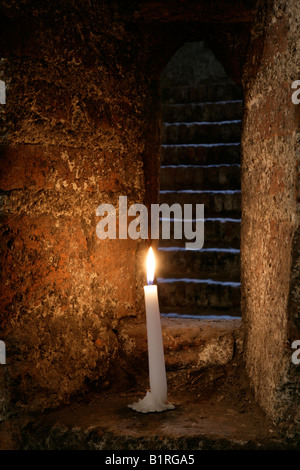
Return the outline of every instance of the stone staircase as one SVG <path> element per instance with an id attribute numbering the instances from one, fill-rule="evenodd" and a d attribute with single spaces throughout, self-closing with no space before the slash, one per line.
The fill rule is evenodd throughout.
<path id="1" fill-rule="evenodd" d="M 163 111 L 163 124 L 161 158 L 160 191 L 160 204 L 204 204 L 204 245 L 202 250 L 185 250 L 186 239 L 174 240 L 174 230 L 171 230 L 171 239 L 167 240 L 160 239 L 158 248 L 157 275 L 161 313 L 169 316 L 232 317 L 240 316 L 240 144 L 242 104 L 242 95 L 240 89 L 229 80 L 213 85 L 207 83 L 197 87 L 181 86 L 162 89 Z M 196 220 L 192 220 L 194 231 Z"/>

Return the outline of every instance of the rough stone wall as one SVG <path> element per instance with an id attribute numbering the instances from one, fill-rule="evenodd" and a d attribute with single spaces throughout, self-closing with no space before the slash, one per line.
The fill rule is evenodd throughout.
<path id="1" fill-rule="evenodd" d="M 1 197 L 2 201 L 1 230 L 1 338 L 6 343 L 7 365 L 1 367 L 2 403 L 7 405 L 9 389 L 11 403 L 37 409 L 56 405 L 92 382 L 100 385 L 105 382 L 119 349 L 119 324 L 125 319 L 143 315 L 142 280 L 135 271 L 138 242 L 130 240 L 99 240 L 96 234 L 96 208 L 103 203 L 111 203 L 117 208 L 119 195 L 127 195 L 129 204 L 154 201 L 157 193 L 157 166 L 159 162 L 159 102 L 157 81 L 153 79 L 147 61 L 147 41 L 137 28 L 127 31 L 120 18 L 115 22 L 108 3 L 97 2 L 87 11 L 82 5 L 41 3 L 37 10 L 32 2 L 5 2 L 1 33 L 1 77 L 7 85 L 7 104 L 1 107 Z"/>
<path id="2" fill-rule="evenodd" d="M 292 351 L 291 344 L 296 339 L 300 339 L 299 308 L 299 173 L 299 106 L 292 103 L 292 82 L 299 78 L 300 62 L 299 23 L 300 13 L 298 0 L 277 0 L 273 2 L 260 2 L 257 21 L 252 31 L 252 39 L 243 79 L 244 83 L 245 103 L 242 144 L 242 302 L 244 326 L 246 334 L 245 347 L 245 357 L 248 371 L 258 400 L 266 411 L 274 420 L 299 419 L 300 397 L 299 367 L 291 362 Z"/>

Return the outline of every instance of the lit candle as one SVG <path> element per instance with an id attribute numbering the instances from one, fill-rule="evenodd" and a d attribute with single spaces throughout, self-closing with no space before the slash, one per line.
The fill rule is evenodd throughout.
<path id="1" fill-rule="evenodd" d="M 167 385 L 162 335 L 161 322 L 158 299 L 157 286 L 153 285 L 155 266 L 155 261 L 152 248 L 150 248 L 147 259 L 147 279 L 148 285 L 144 286 L 147 330 L 148 350 L 149 374 L 150 390 L 143 399 L 128 406 L 133 409 L 143 413 L 161 411 L 169 409 L 175 409 L 174 405 L 167 403 Z"/>

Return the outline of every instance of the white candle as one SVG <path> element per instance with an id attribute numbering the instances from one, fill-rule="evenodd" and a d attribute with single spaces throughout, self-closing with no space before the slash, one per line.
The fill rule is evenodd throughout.
<path id="1" fill-rule="evenodd" d="M 155 285 L 146 285 L 144 289 L 146 313 L 148 348 L 149 378 L 151 392 L 155 398 L 162 402 L 166 402 L 167 398 L 167 385 L 165 365 L 163 345 L 160 314 L 158 301 L 157 286 Z"/>
<path id="2" fill-rule="evenodd" d="M 150 390 L 142 400 L 129 406 L 130 408 L 144 413 L 157 411 L 161 411 L 174 408 L 174 405 L 167 403 L 167 385 L 162 335 L 161 322 L 158 299 L 157 286 L 152 284 L 154 279 L 155 261 L 152 248 L 150 248 L 147 260 L 147 277 L 148 285 L 144 286 L 147 330 L 148 350 L 149 372 Z"/>

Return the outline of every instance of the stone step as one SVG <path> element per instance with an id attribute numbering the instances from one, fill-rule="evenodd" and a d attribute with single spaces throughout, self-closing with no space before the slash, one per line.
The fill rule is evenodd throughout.
<path id="1" fill-rule="evenodd" d="M 240 189 L 240 164 L 224 164 L 222 165 L 162 165 L 160 171 L 160 186 L 161 190 L 172 190 L 189 188 L 192 189 Z"/>
<path id="2" fill-rule="evenodd" d="M 183 190 L 173 191 L 165 190 L 160 192 L 160 204 L 166 203 L 170 206 L 177 203 L 181 205 L 186 204 L 192 204 L 194 208 L 198 204 L 204 204 L 204 216 L 210 218 L 214 217 L 233 218 L 240 218 L 241 204 L 241 190 L 226 190 L 222 191 L 216 190 L 217 191 L 205 190 Z"/>
<path id="3" fill-rule="evenodd" d="M 174 308 L 174 306 L 168 307 L 169 306 L 160 305 L 161 313 L 162 318 L 171 319 L 197 319 L 202 321 L 207 320 L 226 320 L 241 319 L 241 310 L 240 306 L 228 306 L 223 308 L 217 307 L 198 306 L 179 307 Z"/>
<path id="4" fill-rule="evenodd" d="M 196 89 L 188 87 L 175 88 L 163 91 L 162 162 L 160 178 L 160 204 L 166 203 L 170 206 L 175 203 L 180 204 L 183 209 L 183 204 L 204 204 L 204 235 L 205 245 L 200 251 L 185 250 L 184 224 L 183 235 L 180 240 L 174 238 L 174 220 L 171 224 L 170 237 L 164 241 L 161 234 L 157 256 L 157 278 L 161 312 L 169 315 L 186 316 L 240 316 L 240 194 L 240 147 L 242 100 L 237 87 L 224 83 L 219 87 L 215 88 L 206 84 Z M 195 219 L 192 224 L 193 233 L 198 227 Z M 162 218 L 161 223 L 170 221 Z M 192 217 L 196 216 L 195 210 Z"/>
<path id="5" fill-rule="evenodd" d="M 175 104 L 162 105 L 162 118 L 164 122 L 182 122 L 205 121 L 220 121 L 241 119 L 242 111 L 242 100 L 234 100 L 230 101 L 209 102 L 199 103 Z"/>
<path id="6" fill-rule="evenodd" d="M 204 218 L 204 248 L 231 248 L 240 249 L 240 218 L 233 219 L 225 218 Z M 170 238 L 166 240 L 162 239 L 162 234 L 160 230 L 159 246 L 164 248 L 169 247 L 185 247 L 186 242 L 188 242 L 184 235 L 184 226 L 182 226 L 182 239 L 174 239 L 174 220 L 170 219 Z M 192 229 L 195 233 L 197 228 L 195 218 L 192 222 Z M 198 230 L 200 230 L 200 223 L 198 220 Z"/>
<path id="7" fill-rule="evenodd" d="M 166 104 L 193 103 L 206 101 L 211 102 L 225 100 L 235 100 L 242 99 L 242 91 L 237 85 L 231 82 L 222 82 L 213 84 L 209 83 L 204 83 L 196 87 L 184 86 L 177 86 L 165 88 L 162 89 L 162 103 Z"/>
<path id="8" fill-rule="evenodd" d="M 230 315 L 240 315 L 240 282 L 231 282 L 217 281 L 210 279 L 199 279 L 184 277 L 186 278 L 157 278 L 159 300 L 161 313 L 168 313 L 172 312 L 177 313 L 189 312 L 190 315 L 203 315 L 216 314 L 223 315 L 227 312 L 230 312 Z"/>
<path id="9" fill-rule="evenodd" d="M 189 144 L 161 145 L 161 165 L 176 165 L 184 164 L 188 165 L 199 164 L 205 165 L 240 163 L 240 143 L 217 143 L 213 144 Z"/>
<path id="10" fill-rule="evenodd" d="M 240 282 L 240 250 L 230 248 L 226 249 L 218 248 L 204 248 L 200 250 L 188 250 L 178 247 L 160 247 L 157 252 L 156 261 L 157 259 L 157 266 L 156 271 L 159 278 L 179 277 L 200 278 L 210 277 L 214 280 Z"/>
<path id="11" fill-rule="evenodd" d="M 233 121 L 203 122 L 181 123 L 182 122 L 174 123 L 165 123 L 162 127 L 162 144 L 186 144 L 209 143 L 227 142 L 228 143 L 240 141 L 241 127 L 241 120 L 235 120 Z"/>

